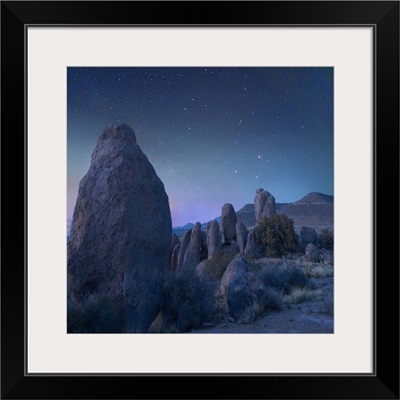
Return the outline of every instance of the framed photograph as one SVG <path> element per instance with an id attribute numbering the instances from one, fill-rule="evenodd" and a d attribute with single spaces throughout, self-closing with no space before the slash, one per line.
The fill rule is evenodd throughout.
<path id="1" fill-rule="evenodd" d="M 2 7 L 2 106 L 3 190 L 3 212 L 1 393 L 4 399 L 39 398 L 103 399 L 144 398 L 399 399 L 399 260 L 398 256 L 399 152 L 399 5 L 398 1 L 146 2 L 3 2 Z M 15 246 L 16 215 L 24 221 L 24 246 Z M 16 194 L 16 164 L 24 178 L 23 193 Z M 16 146 L 25 152 L 15 162 Z"/>

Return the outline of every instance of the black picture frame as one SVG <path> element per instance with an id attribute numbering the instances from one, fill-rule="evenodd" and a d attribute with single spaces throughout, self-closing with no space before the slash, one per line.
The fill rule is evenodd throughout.
<path id="1" fill-rule="evenodd" d="M 2 198 L 1 305 L 1 396 L 5 399 L 111 399 L 140 398 L 187 399 L 191 398 L 276 399 L 399 399 L 399 1 L 309 1 L 205 2 L 67 1 L 1 1 L 1 85 Z M 326 375 L 322 374 L 252 375 L 247 374 L 189 375 L 109 375 L 105 374 L 76 376 L 26 374 L 26 357 L 25 305 L 27 286 L 24 278 L 27 267 L 26 248 L 27 184 L 26 180 L 27 140 L 25 86 L 26 68 L 26 28 L 30 25 L 76 25 L 215 25 L 219 26 L 272 25 L 366 25 L 374 27 L 375 41 L 374 174 L 374 372 L 370 374 Z"/>

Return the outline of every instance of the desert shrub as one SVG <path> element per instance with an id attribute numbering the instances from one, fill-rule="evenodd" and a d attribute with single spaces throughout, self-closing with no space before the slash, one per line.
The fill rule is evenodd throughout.
<path id="1" fill-rule="evenodd" d="M 67 333 L 116 333 L 121 332 L 121 323 L 116 305 L 112 300 L 105 296 L 97 296 L 92 294 L 85 298 L 80 305 L 74 305 L 68 301 L 67 310 Z"/>
<path id="2" fill-rule="evenodd" d="M 263 270 L 261 275 L 264 283 L 266 286 L 274 288 L 284 293 L 285 294 L 289 294 L 294 287 L 309 287 L 310 282 L 305 274 L 302 269 L 294 266 L 284 267 L 273 265 Z"/>
<path id="3" fill-rule="evenodd" d="M 187 332 L 193 329 L 201 328 L 205 323 L 213 322 L 217 316 L 217 309 L 215 303 L 214 291 L 211 283 L 205 280 L 200 280 L 192 271 L 185 271 L 178 275 L 172 274 L 167 277 L 164 287 L 163 324 L 162 332 Z"/>
<path id="4" fill-rule="evenodd" d="M 224 253 L 220 251 L 211 259 L 205 261 L 205 273 L 211 277 L 215 279 L 221 279 L 227 267 L 233 259 L 235 257 L 235 253 L 231 252 Z"/>
<path id="5" fill-rule="evenodd" d="M 333 268 L 331 265 L 327 265 L 321 266 L 323 265 L 318 265 L 311 270 L 311 275 L 315 278 L 321 278 L 332 277 L 333 275 Z"/>
<path id="6" fill-rule="evenodd" d="M 292 289 L 291 293 L 285 296 L 284 299 L 284 303 L 287 304 L 297 304 L 305 301 L 314 299 L 320 296 L 320 292 L 318 291 L 314 291 L 306 287 L 296 287 Z"/>
<path id="7" fill-rule="evenodd" d="M 332 251 L 334 247 L 334 240 L 333 231 L 332 231 L 328 229 L 323 229 L 318 236 L 318 239 L 317 244 L 319 248 L 323 248 Z"/>
<path id="8" fill-rule="evenodd" d="M 255 228 L 255 238 L 256 244 L 263 246 L 265 249 L 266 255 L 270 257 L 280 257 L 289 251 L 293 251 L 297 243 L 297 237 L 294 229 L 293 220 L 292 220 L 284 215 L 275 215 L 269 218 L 264 218 L 259 222 Z"/>
<path id="9" fill-rule="evenodd" d="M 281 310 L 283 302 L 283 293 L 275 288 L 266 286 L 264 290 L 262 299 L 264 311 L 265 309 L 276 310 Z"/>

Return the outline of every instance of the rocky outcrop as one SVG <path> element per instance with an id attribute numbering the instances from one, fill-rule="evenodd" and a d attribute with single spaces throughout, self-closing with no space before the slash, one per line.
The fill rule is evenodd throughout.
<path id="1" fill-rule="evenodd" d="M 126 125 L 114 125 L 109 127 L 100 135 L 92 155 L 90 168 L 80 183 L 68 245 L 68 301 L 79 308 L 88 296 L 92 299 L 108 298 L 115 308 L 122 332 L 147 332 L 148 328 L 161 309 L 163 294 L 164 273 L 170 262 L 171 252 L 171 234 L 172 226 L 168 198 L 163 184 L 156 174 L 155 170 L 136 142 L 135 132 Z"/>
<path id="2" fill-rule="evenodd" d="M 220 238 L 219 223 L 215 220 L 211 220 L 207 225 L 207 237 L 208 255 L 208 259 L 210 259 L 214 257 L 219 251 L 220 245 L 221 245 Z"/>
<path id="3" fill-rule="evenodd" d="M 190 240 L 188 244 L 187 248 L 185 252 L 182 266 L 179 271 L 180 272 L 190 270 L 194 270 L 197 265 L 199 264 L 201 256 L 201 252 L 202 236 L 201 226 L 200 222 L 197 222 L 191 231 Z"/>
<path id="4" fill-rule="evenodd" d="M 251 230 L 250 230 L 248 234 L 246 247 L 244 253 L 246 257 L 253 258 L 255 255 L 255 233 L 253 229 Z"/>
<path id="5" fill-rule="evenodd" d="M 220 250 L 222 255 L 235 255 L 239 253 L 239 248 L 237 242 L 234 240 L 229 240 L 231 241 L 224 242 L 222 245 Z"/>
<path id="6" fill-rule="evenodd" d="M 172 252 L 171 259 L 170 269 L 172 272 L 176 272 L 178 267 L 178 261 L 179 253 L 181 245 L 179 242 L 175 247 Z"/>
<path id="7" fill-rule="evenodd" d="M 178 236 L 174 233 L 172 233 L 171 247 L 171 251 L 173 251 L 177 244 L 180 244 L 180 241 Z"/>
<path id="8" fill-rule="evenodd" d="M 201 250 L 200 259 L 203 260 L 207 259 L 208 255 L 208 251 L 207 236 L 206 231 L 205 233 L 202 229 L 201 232 Z"/>
<path id="9" fill-rule="evenodd" d="M 269 192 L 261 188 L 256 190 L 256 194 L 254 200 L 255 208 L 255 212 L 256 222 L 260 222 L 264 217 L 269 218 L 276 214 L 276 210 L 275 199 Z"/>
<path id="10" fill-rule="evenodd" d="M 236 211 L 237 220 L 243 222 L 247 229 L 248 228 L 253 227 L 255 226 L 257 222 L 255 218 L 255 208 L 254 203 L 250 204 L 247 204 L 242 207 L 239 211 Z"/>
<path id="11" fill-rule="evenodd" d="M 247 244 L 247 239 L 249 231 L 248 231 L 243 222 L 239 221 L 236 225 L 236 235 L 237 241 L 236 239 L 239 248 L 239 252 L 243 255 Z"/>
<path id="12" fill-rule="evenodd" d="M 182 241 L 179 252 L 178 259 L 177 270 L 178 272 L 181 268 L 183 264 L 185 253 L 189 244 L 191 235 L 192 233 L 192 229 L 189 229 L 185 234 L 182 240 Z"/>
<path id="13" fill-rule="evenodd" d="M 220 288 L 220 292 L 224 300 L 226 312 L 227 310 L 235 321 L 241 323 L 249 323 L 255 320 L 256 314 L 253 306 L 254 300 L 254 296 L 259 296 L 260 284 L 257 280 L 254 274 L 250 273 L 248 267 L 246 260 L 239 253 L 228 266 L 221 280 Z"/>
<path id="14" fill-rule="evenodd" d="M 300 231 L 300 238 L 301 242 L 305 245 L 310 244 L 308 243 L 316 244 L 317 240 L 317 234 L 315 230 L 315 229 L 304 226 L 303 226 Z"/>
<path id="15" fill-rule="evenodd" d="M 228 203 L 227 203 L 222 206 L 221 220 L 221 226 L 225 241 L 228 241 L 232 239 L 235 239 L 236 235 L 236 226 L 237 220 L 236 213 L 232 204 Z"/>

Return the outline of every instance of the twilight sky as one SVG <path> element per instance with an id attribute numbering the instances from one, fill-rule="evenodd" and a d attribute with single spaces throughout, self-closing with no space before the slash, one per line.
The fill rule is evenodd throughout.
<path id="1" fill-rule="evenodd" d="M 237 67 L 164 67 L 123 67 L 119 68 L 69 67 L 67 71 L 68 110 L 67 121 L 68 176 L 67 180 L 68 220 L 72 218 L 79 182 L 89 169 L 91 155 L 99 135 L 109 124 L 124 123 L 130 125 L 136 134 L 137 142 L 152 164 L 163 183 L 169 197 L 173 226 L 181 226 L 188 222 L 206 222 L 220 215 L 223 203 L 232 203 L 236 210 L 253 201 L 256 189 L 261 187 L 269 191 L 278 202 L 294 202 L 310 192 L 333 194 L 333 68 L 323 67 Z"/>

